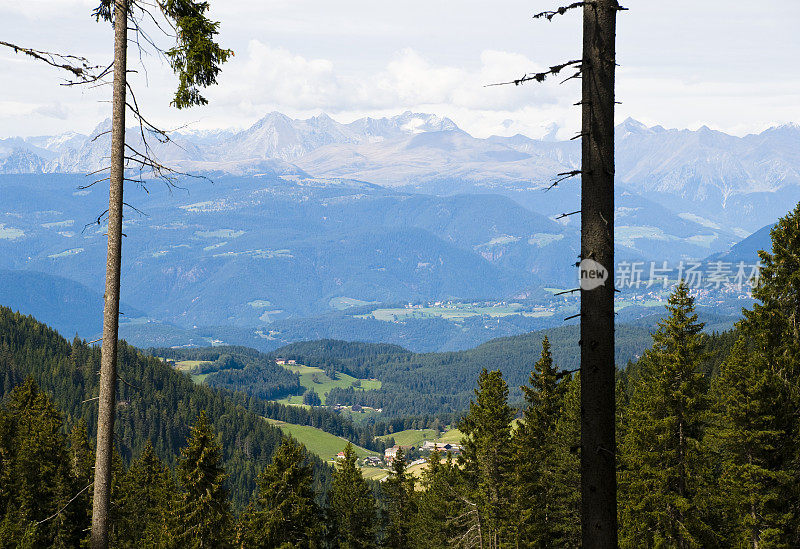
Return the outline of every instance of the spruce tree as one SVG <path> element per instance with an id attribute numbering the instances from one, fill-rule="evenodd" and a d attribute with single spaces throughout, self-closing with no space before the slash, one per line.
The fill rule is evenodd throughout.
<path id="1" fill-rule="evenodd" d="M 701 441 L 707 409 L 706 381 L 699 371 L 703 355 L 702 323 L 698 322 L 694 309 L 694 301 L 684 283 L 680 283 L 668 301 L 669 318 L 661 321 L 653 337 L 653 345 L 639 361 L 628 408 L 627 426 L 621 448 L 622 471 L 621 476 L 621 547 L 699 547 L 713 535 L 707 523 L 708 512 L 705 491 L 709 473 L 707 456 Z"/>
<path id="2" fill-rule="evenodd" d="M 541 356 L 534 366 L 529 379 L 530 386 L 521 386 L 526 404 L 521 421 L 515 430 L 513 438 L 514 452 L 514 482 L 517 529 L 517 543 L 522 547 L 552 546 L 556 540 L 557 534 L 553 523 L 554 513 L 557 463 L 555 459 L 557 447 L 556 424 L 564 402 L 563 386 L 558 381 L 558 373 L 553 363 L 549 341 L 546 336 L 542 342 Z"/>
<path id="3" fill-rule="evenodd" d="M 777 372 L 796 393 L 800 387 L 796 381 L 800 362 L 800 203 L 793 211 L 779 220 L 771 230 L 772 252 L 759 251 L 761 265 L 759 284 L 753 290 L 753 297 L 758 301 L 751 311 L 744 310 L 745 319 L 740 326 L 756 346 L 756 350 L 765 358 L 770 367 Z"/>
<path id="4" fill-rule="evenodd" d="M 408 547 L 412 520 L 415 505 L 414 496 L 415 479 L 406 472 L 406 458 L 400 449 L 392 463 L 392 475 L 381 485 L 386 505 L 386 515 L 388 520 L 386 536 L 383 546 L 398 549 Z"/>
<path id="5" fill-rule="evenodd" d="M 226 547 L 230 545 L 231 537 L 232 518 L 225 481 L 227 476 L 223 468 L 221 447 L 205 412 L 201 412 L 197 420 L 191 429 L 191 434 L 186 448 L 182 449 L 178 469 L 178 476 L 183 492 L 178 508 L 178 545 L 183 548 L 201 549 Z"/>
<path id="6" fill-rule="evenodd" d="M 581 396 L 580 377 L 571 375 L 563 380 L 564 401 L 556 423 L 556 442 L 554 451 L 555 461 L 552 514 L 552 530 L 557 546 L 564 548 L 574 548 L 581 547 L 580 507 L 581 502 L 580 481 L 580 449 L 581 431 L 580 402 Z"/>
<path id="7" fill-rule="evenodd" d="M 511 520 L 510 513 L 512 484 L 511 469 L 511 429 L 514 413 L 508 404 L 508 388 L 499 370 L 490 372 L 484 368 L 480 374 L 474 400 L 470 404 L 469 411 L 457 426 L 465 436 L 463 442 L 463 453 L 459 459 L 465 479 L 470 503 L 475 505 L 479 515 L 479 536 L 483 547 L 492 548 L 499 547 L 504 540 L 510 537 Z M 477 523 L 472 523 L 468 529 L 473 529 Z"/>
<path id="8" fill-rule="evenodd" d="M 757 301 L 751 310 L 744 310 L 745 319 L 738 325 L 757 364 L 752 367 L 768 370 L 776 382 L 773 386 L 771 421 L 763 421 L 756 429 L 771 432 L 780 432 L 789 440 L 798 440 L 800 436 L 800 308 L 800 203 L 792 211 L 778 221 L 771 230 L 772 251 L 759 251 L 761 265 L 759 284 L 753 289 L 753 296 Z M 771 513 L 785 518 L 773 526 L 787 546 L 800 546 L 800 447 L 796 444 L 777 444 L 772 453 L 771 463 L 767 468 L 783 486 Z M 759 385 L 763 373 L 751 380 L 751 385 Z M 780 480 L 787 477 L 792 480 L 785 483 Z M 768 481 L 768 491 L 775 489 Z M 744 436 L 747 429 L 736 436 Z"/>
<path id="9" fill-rule="evenodd" d="M 169 470 L 154 452 L 152 445 L 148 440 L 139 458 L 132 462 L 130 467 L 120 483 L 119 509 L 119 518 L 114 528 L 115 534 L 115 546 L 135 548 L 142 547 L 169 547 L 173 541 L 174 519 L 172 511 L 178 502 L 177 487 Z"/>
<path id="10" fill-rule="evenodd" d="M 80 488 L 89 486 L 92 481 L 92 469 L 94 461 L 94 453 L 90 445 L 86 421 L 81 417 L 71 431 L 69 439 L 72 470 L 72 474 Z M 88 488 L 78 495 L 74 503 L 69 507 L 74 514 L 75 520 L 85 528 L 91 523 L 90 511 L 91 507 L 91 490 Z"/>
<path id="11" fill-rule="evenodd" d="M 714 408 L 708 436 L 710 444 L 721 458 L 721 472 L 719 480 L 718 505 L 726 511 L 725 538 L 731 546 L 756 548 L 763 547 L 788 547 L 787 531 L 791 526 L 783 496 L 790 488 L 791 475 L 782 470 L 778 450 L 789 437 L 776 420 L 786 408 L 781 400 L 781 382 L 761 358 L 751 352 L 745 339 L 741 338 L 736 343 L 712 385 Z"/>
<path id="12" fill-rule="evenodd" d="M 275 453 L 271 464 L 266 467 L 259 476 L 257 481 L 258 491 L 254 502 L 241 518 L 240 541 L 245 547 L 270 549 L 286 544 L 299 549 L 310 549 L 319 545 L 322 528 L 320 510 L 315 501 L 315 494 L 312 487 L 313 479 L 313 468 L 308 464 L 303 447 L 293 439 L 285 438 Z"/>
<path id="13" fill-rule="evenodd" d="M 458 516 L 459 503 L 456 489 L 457 481 L 457 472 L 450 453 L 442 463 L 442 454 L 437 450 L 433 450 L 428 458 L 426 469 L 422 472 L 421 485 L 421 490 L 416 493 L 416 504 L 410 533 L 411 541 L 410 546 L 419 549 L 437 549 L 447 546 L 455 537 L 457 532 L 454 526 L 452 519 Z"/>
<path id="14" fill-rule="evenodd" d="M 32 546 L 37 547 L 70 547 L 78 545 L 83 531 L 88 526 L 86 509 L 80 507 L 82 502 L 72 498 L 86 489 L 86 485 L 79 486 L 79 480 L 74 474 L 65 436 L 62 431 L 62 418 L 50 399 L 42 392 L 32 378 L 27 378 L 23 384 L 13 389 L 9 396 L 6 409 L 0 412 L 0 547 Z"/>
<path id="15" fill-rule="evenodd" d="M 333 529 L 333 534 L 337 544 L 342 549 L 364 549 L 376 547 L 376 504 L 374 496 L 357 465 L 357 457 L 352 444 L 348 443 L 344 450 L 344 459 L 340 460 L 334 473 L 332 485 L 329 495 L 329 511 Z"/>

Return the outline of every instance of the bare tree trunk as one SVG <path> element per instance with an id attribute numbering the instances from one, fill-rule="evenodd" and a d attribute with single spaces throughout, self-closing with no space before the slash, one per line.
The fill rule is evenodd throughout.
<path id="1" fill-rule="evenodd" d="M 121 259 L 125 137 L 127 25 L 128 0 L 116 0 L 114 16 L 114 63 L 109 204 L 108 217 L 108 239 L 102 349 L 101 360 L 97 445 L 94 484 L 91 542 L 92 549 L 106 549 L 109 544 L 109 515 L 111 480 L 111 462 L 112 458 L 116 391 L 116 378 Z"/>
<path id="2" fill-rule="evenodd" d="M 605 284 L 593 289 L 581 289 L 581 511 L 582 545 L 584 549 L 617 548 L 615 408 L 614 295 L 614 113 L 615 27 L 616 13 L 619 7 L 617 0 L 596 0 L 584 4 L 582 75 L 582 155 L 581 260 L 591 259 L 601 264 L 608 276 Z"/>

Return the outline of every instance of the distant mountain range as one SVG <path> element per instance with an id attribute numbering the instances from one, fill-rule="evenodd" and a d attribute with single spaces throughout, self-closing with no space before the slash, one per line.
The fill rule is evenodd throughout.
<path id="1" fill-rule="evenodd" d="M 540 194 L 556 173 L 579 166 L 579 144 L 575 141 L 534 140 L 525 136 L 474 138 L 449 119 L 433 115 L 407 112 L 391 118 L 363 118 L 345 125 L 324 114 L 300 121 L 273 111 L 243 131 L 186 132 L 173 135 L 174 143 L 155 143 L 155 152 L 164 163 L 188 170 L 234 175 L 254 174 L 266 170 L 288 175 L 354 179 L 409 191 L 443 195 L 462 193 L 502 193 L 545 215 L 556 213 L 566 202 L 576 203 L 576 182 L 565 182 L 545 200 Z M 649 127 L 629 118 L 617 127 L 617 183 L 626 190 L 657 203 L 709 227 L 742 237 L 772 221 L 787 202 L 800 198 L 800 126 L 792 124 L 771 128 L 759 134 L 737 137 L 703 127 L 696 131 Z M 102 167 L 109 148 L 106 120 L 88 136 L 76 134 L 0 140 L 0 173 L 86 173 Z M 136 147 L 141 140 L 138 129 L 130 129 L 127 140 Z"/>
<path id="2" fill-rule="evenodd" d="M 161 162 L 214 180 L 186 179 L 176 189 L 148 183 L 149 194 L 131 185 L 125 199 L 147 215 L 126 212 L 123 300 L 143 316 L 187 329 L 205 326 L 259 326 L 267 339 L 274 322 L 332 313 L 340 304 L 401 303 L 450 299 L 546 299 L 543 287 L 572 287 L 579 240 L 579 216 L 555 217 L 579 209 L 579 181 L 569 180 L 546 192 L 555 174 L 579 167 L 579 147 L 575 141 L 534 140 L 524 136 L 474 138 L 447 118 L 408 112 L 389 118 L 364 118 L 344 125 L 323 114 L 303 121 L 272 112 L 244 131 L 189 132 L 173 135 L 173 143 L 152 143 Z M 745 237 L 774 221 L 800 200 L 800 126 L 787 125 L 739 138 L 705 128 L 695 131 L 647 127 L 629 118 L 617 127 L 616 253 L 619 261 L 673 261 L 711 257 L 753 257 L 751 247 L 764 245 L 763 235 L 738 244 Z M 102 185 L 81 188 L 92 181 L 81 174 L 103 168 L 109 147 L 108 120 L 88 136 L 77 134 L 0 140 L 0 268 L 64 277 L 102 295 L 105 246 L 103 222 L 95 223 L 108 197 Z M 128 140 L 134 148 L 142 145 L 138 129 L 129 129 Z M 527 331 L 529 322 L 507 328 Z M 489 324 L 474 333 L 490 334 Z M 284 331 L 280 341 L 292 340 Z"/>

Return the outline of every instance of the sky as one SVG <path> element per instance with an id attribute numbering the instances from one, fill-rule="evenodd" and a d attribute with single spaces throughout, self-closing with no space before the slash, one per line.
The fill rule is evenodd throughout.
<path id="1" fill-rule="evenodd" d="M 324 112 L 344 123 L 363 116 L 389 116 L 410 110 L 447 116 L 475 136 L 524 134 L 540 138 L 555 124 L 562 139 L 572 136 L 579 126 L 579 81 L 496 87 L 485 86 L 581 56 L 580 10 L 549 21 L 531 19 L 534 13 L 560 5 L 559 0 L 405 0 L 401 2 L 354 0 L 211 0 L 210 17 L 221 22 L 219 42 L 236 53 L 220 74 L 219 85 L 208 90 L 209 105 L 181 111 L 168 107 L 176 82 L 164 60 L 150 52 L 129 51 L 130 77 L 142 110 L 163 128 L 245 128 L 272 110 L 303 119 Z M 758 132 L 773 125 L 800 121 L 800 3 L 795 0 L 627 0 L 618 18 L 617 120 L 632 117 L 649 125 L 695 129 L 704 125 L 737 135 Z M 61 134 L 70 131 L 88 133 L 110 114 L 110 87 L 64 87 L 62 73 L 1 47 L 0 52 L 0 137 Z M 89 14 L 98 0 L 0 0 L 0 40 L 38 49 L 83 55 L 98 64 L 109 64 L 114 40 L 108 23 L 96 23 Z"/>

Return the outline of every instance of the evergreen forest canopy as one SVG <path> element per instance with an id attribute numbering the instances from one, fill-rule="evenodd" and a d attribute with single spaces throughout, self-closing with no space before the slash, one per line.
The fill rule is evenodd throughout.
<path id="1" fill-rule="evenodd" d="M 114 485 L 113 538 L 116 546 L 214 547 L 577 547 L 579 543 L 578 491 L 579 383 L 575 376 L 560 374 L 547 338 L 522 390 L 524 404 L 518 412 L 509 403 L 509 387 L 500 371 L 483 368 L 468 409 L 457 425 L 465 436 L 462 456 L 431 455 L 419 481 L 413 481 L 403 459 L 394 460 L 391 477 L 377 488 L 364 481 L 351 445 L 333 471 L 311 458 L 293 440 L 282 437 L 248 408 L 255 399 L 196 385 L 158 360 L 122 345 L 119 423 Z M 800 205 L 772 229 L 773 252 L 762 252 L 763 284 L 753 291 L 757 303 L 731 333 L 704 335 L 688 288 L 681 284 L 669 299 L 668 317 L 659 324 L 650 347 L 639 360 L 618 373 L 618 466 L 621 547 L 795 547 L 800 545 L 799 387 Z M 4 399 L 0 419 L 0 546 L 78 546 L 87 534 L 91 454 L 92 392 L 96 386 L 97 351 L 78 341 L 70 343 L 34 320 L 0 308 L 0 359 Z"/>
<path id="2" fill-rule="evenodd" d="M 288 345 L 268 354 L 260 354 L 244 347 L 214 347 L 170 349 L 165 348 L 149 349 L 148 353 L 177 360 L 202 360 L 207 362 L 196 367 L 192 373 L 210 373 L 204 381 L 211 386 L 244 392 L 249 395 L 265 399 L 279 399 L 284 396 L 303 394 L 305 388 L 293 384 L 289 372 L 275 365 L 275 358 L 281 358 L 320 368 L 333 379 L 340 372 L 358 379 L 379 379 L 382 388 L 365 391 L 354 388 L 335 387 L 328 394 L 328 404 L 357 405 L 383 409 L 381 417 L 391 421 L 410 416 L 452 417 L 467 408 L 479 373 L 485 367 L 500 369 L 510 385 L 510 398 L 514 404 L 522 400 L 522 394 L 518 387 L 526 381 L 530 368 L 530 358 L 539 352 L 542 338 L 547 336 L 553 344 L 553 354 L 560 369 L 572 370 L 578 367 L 578 326 L 564 326 L 517 336 L 495 339 L 469 350 L 443 353 L 413 353 L 397 345 L 329 340 L 306 341 Z M 650 343 L 650 330 L 647 326 L 619 325 L 617 329 L 617 363 L 622 364 L 642 354 Z M 227 356 L 236 357 L 230 365 L 226 365 Z"/>

